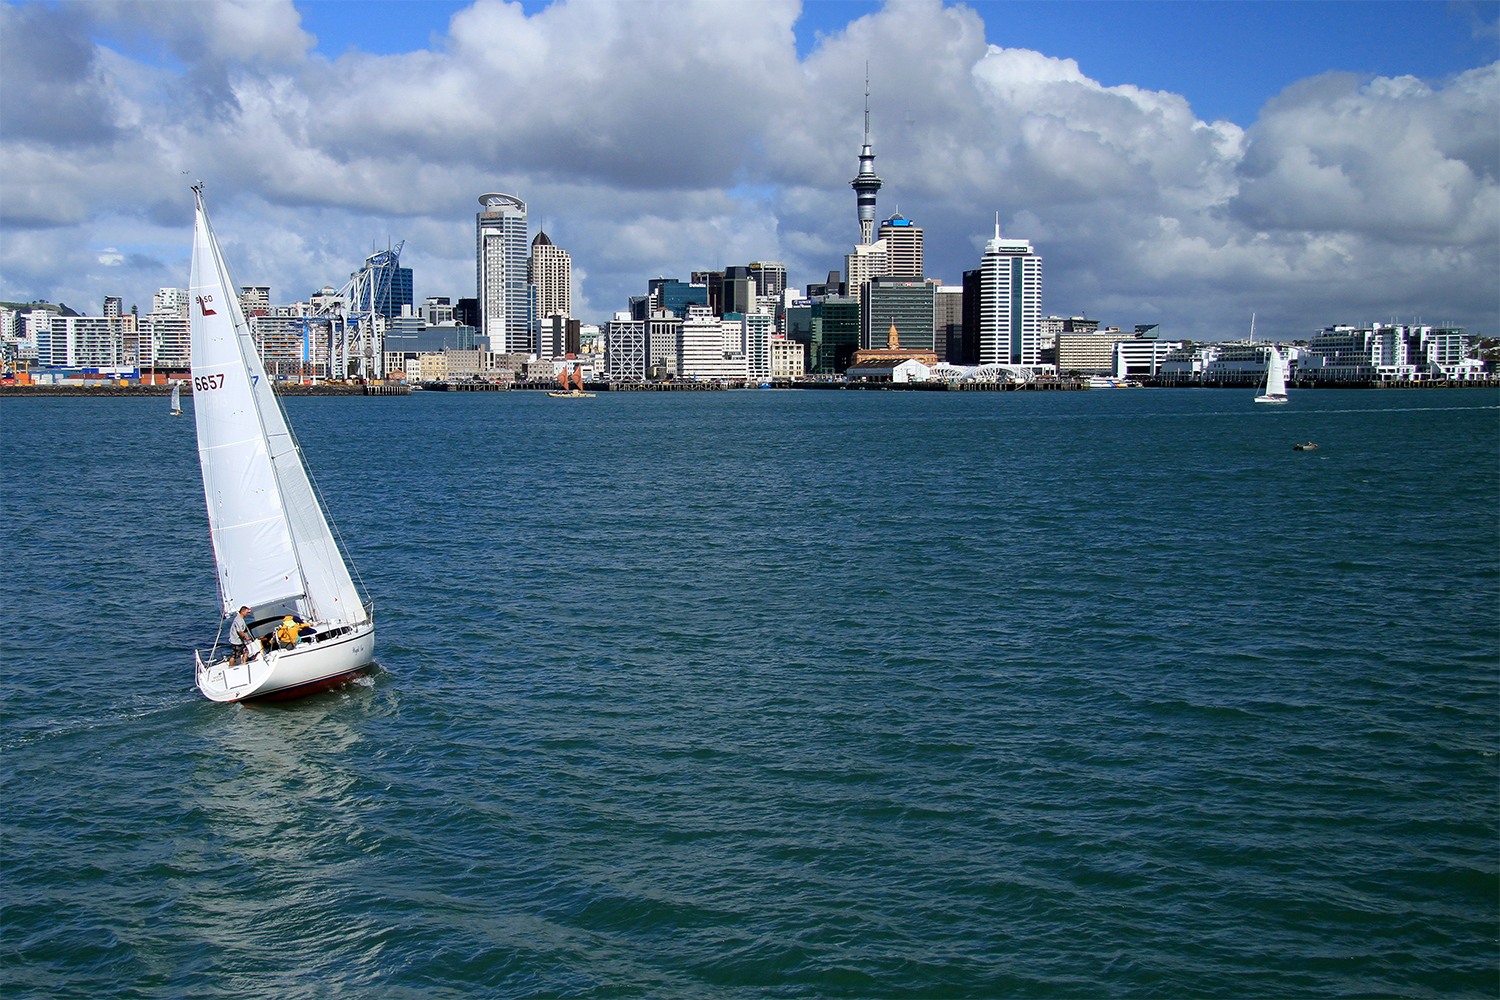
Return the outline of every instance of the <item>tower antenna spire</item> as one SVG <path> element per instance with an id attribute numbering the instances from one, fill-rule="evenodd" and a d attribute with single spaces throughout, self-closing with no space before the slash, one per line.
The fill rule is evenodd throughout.
<path id="1" fill-rule="evenodd" d="M 870 124 L 870 104 L 869 99 L 870 95 L 869 84 L 869 63 L 867 59 L 866 64 L 865 85 L 864 126 L 864 145 L 869 146 Z"/>
<path id="2" fill-rule="evenodd" d="M 869 65 L 867 60 L 866 67 L 864 123 L 864 141 L 859 157 L 859 170 L 855 178 L 850 182 L 857 195 L 857 208 L 861 234 L 861 245 L 873 242 L 875 223 L 876 195 L 882 184 L 874 169 L 874 156 L 870 141 Z"/>

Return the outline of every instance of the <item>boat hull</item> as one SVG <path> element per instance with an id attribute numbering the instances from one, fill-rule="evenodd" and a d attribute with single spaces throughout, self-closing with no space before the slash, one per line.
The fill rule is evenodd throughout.
<path id="1" fill-rule="evenodd" d="M 1288 397 L 1284 395 L 1261 395 L 1254 398 L 1255 403 L 1284 403 L 1288 402 Z"/>
<path id="2" fill-rule="evenodd" d="M 276 700 L 299 697 L 327 689 L 368 669 L 373 663 L 374 623 L 367 622 L 352 628 L 347 634 L 328 638 L 321 642 L 302 644 L 288 650 L 275 649 L 258 653 L 244 664 L 231 666 L 226 658 L 206 663 L 195 653 L 197 686 L 205 697 L 218 702 L 235 702 L 251 700 Z"/>

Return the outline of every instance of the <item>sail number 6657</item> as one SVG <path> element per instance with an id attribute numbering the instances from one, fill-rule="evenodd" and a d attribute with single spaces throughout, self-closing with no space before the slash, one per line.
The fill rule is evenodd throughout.
<path id="1" fill-rule="evenodd" d="M 217 375 L 195 376 L 193 380 L 194 391 L 203 391 L 219 389 L 223 387 L 225 379 L 225 374 L 215 374 Z"/>

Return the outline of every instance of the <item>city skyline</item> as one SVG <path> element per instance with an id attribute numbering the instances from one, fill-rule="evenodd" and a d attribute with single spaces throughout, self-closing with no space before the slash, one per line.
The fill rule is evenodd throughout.
<path id="1" fill-rule="evenodd" d="M 864 64 L 870 62 L 871 141 L 880 159 L 880 219 L 901 212 L 926 231 L 926 274 L 952 285 L 980 263 L 998 209 L 1004 238 L 1029 240 L 1049 261 L 1045 312 L 1160 324 L 1170 336 L 1218 340 L 1243 335 L 1255 310 L 1264 335 L 1290 337 L 1333 323 L 1389 319 L 1456 324 L 1493 334 L 1496 324 L 1496 63 L 1488 8 L 1369 7 L 1380 27 L 1402 26 L 1427 72 L 1402 62 L 1388 39 L 1367 62 L 1311 64 L 1303 80 L 1273 80 L 1255 121 L 1205 121 L 1186 97 L 1129 84 L 1068 54 L 1101 52 L 1099 37 L 1075 20 L 1078 48 L 1027 49 L 1050 5 L 1029 5 L 1013 31 L 990 6 L 893 5 L 593 6 L 582 43 L 576 6 L 425 5 L 422 16 L 450 18 L 401 54 L 329 53 L 328 10 L 321 6 L 194 4 L 191 17 L 73 7 L 0 6 L 19 57 L 5 61 L 3 224 L 6 235 L 0 299 L 47 298 L 87 312 L 107 294 L 142 303 L 185 275 L 188 174 L 206 179 L 236 278 L 290 302 L 342 277 L 376 245 L 405 238 L 416 295 L 473 296 L 474 246 L 464 234 L 475 191 L 511 191 L 530 204 L 531 224 L 573 252 L 573 313 L 588 322 L 605 321 L 651 278 L 765 259 L 786 261 L 790 286 L 821 280 L 859 238 L 850 186 L 863 133 Z M 1433 59 L 1434 22 L 1477 39 L 1457 64 Z M 672 62 L 624 58 L 648 38 L 678 50 Z M 1157 63 L 1176 54 L 1139 50 L 1143 84 L 1163 83 Z M 1268 18 L 1307 19 L 1300 6 L 1249 5 Z M 1261 36 L 1246 61 L 1285 63 Z M 440 89 L 476 96 L 471 107 L 431 100 Z M 169 106 L 159 92 L 177 80 L 191 99 Z M 310 121 L 337 118 L 349 126 L 308 130 Z M 1123 5 L 1159 23 L 1159 6 Z M 731 98 L 755 114 L 720 109 Z M 1205 107 L 1226 100 L 1194 90 Z M 1330 60 L 1351 58 L 1330 41 Z"/>

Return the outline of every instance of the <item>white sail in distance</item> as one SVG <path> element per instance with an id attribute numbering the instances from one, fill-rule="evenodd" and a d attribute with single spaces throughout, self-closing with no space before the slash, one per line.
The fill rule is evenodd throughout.
<path id="1" fill-rule="evenodd" d="M 1285 363 L 1276 346 L 1271 346 L 1267 366 L 1267 376 L 1265 392 L 1266 396 L 1286 396 Z"/>
<path id="2" fill-rule="evenodd" d="M 288 429 L 251 336 L 206 213 L 200 189 L 195 189 L 196 215 L 190 285 L 191 351 L 195 418 L 222 610 L 228 615 L 244 604 L 254 608 L 276 603 L 295 606 L 307 620 L 326 623 L 354 623 L 366 619 L 364 608 L 313 492 L 297 446 Z"/>

